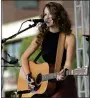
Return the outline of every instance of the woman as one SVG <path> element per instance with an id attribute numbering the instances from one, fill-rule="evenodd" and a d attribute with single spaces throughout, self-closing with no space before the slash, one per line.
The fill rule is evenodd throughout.
<path id="1" fill-rule="evenodd" d="M 73 56 L 74 58 L 75 50 L 75 37 L 72 33 L 71 27 L 71 23 L 67 14 L 67 13 L 61 4 L 53 2 L 48 2 L 50 3 L 46 4 L 43 10 L 43 13 L 41 17 L 42 18 L 47 21 L 46 23 L 42 23 L 40 27 L 39 28 L 40 33 L 38 34 L 27 49 L 24 53 L 21 58 L 21 63 L 23 68 L 28 82 L 31 83 L 29 82 L 33 81 L 33 78 L 29 69 L 28 64 L 28 59 L 35 51 L 39 46 L 41 46 L 42 54 L 43 59 L 49 64 L 50 72 L 54 72 L 54 68 L 56 55 L 57 45 L 58 41 L 59 33 L 64 32 L 66 35 L 65 46 L 63 56 L 60 72 L 61 73 L 65 68 L 70 69 L 72 68 Z M 56 88 L 52 94 L 50 95 L 46 94 L 33 96 L 32 98 L 42 98 L 48 96 L 50 98 L 77 98 L 77 92 L 75 82 L 75 80 L 73 76 L 69 76 L 64 80 L 61 79 L 63 79 L 63 75 L 58 75 L 57 78 L 57 80 L 61 80 L 63 81 L 50 81 L 54 87 L 54 83 L 56 84 Z M 34 86 L 32 85 L 31 85 L 32 87 Z"/>

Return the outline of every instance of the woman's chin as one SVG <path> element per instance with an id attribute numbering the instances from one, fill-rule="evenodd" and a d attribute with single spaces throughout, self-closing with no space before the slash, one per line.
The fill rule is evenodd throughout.
<path id="1" fill-rule="evenodd" d="M 51 24 L 47 24 L 47 27 L 52 27 L 52 25 Z"/>

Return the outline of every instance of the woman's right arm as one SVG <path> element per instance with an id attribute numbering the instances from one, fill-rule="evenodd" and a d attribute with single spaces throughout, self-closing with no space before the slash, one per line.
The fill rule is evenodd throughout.
<path id="1" fill-rule="evenodd" d="M 28 59 L 35 51 L 39 46 L 40 45 L 36 43 L 37 39 L 37 36 L 31 43 L 30 45 L 26 50 L 21 57 L 21 64 L 25 74 L 26 75 L 30 73 L 29 65 L 27 64 L 29 64 Z"/>

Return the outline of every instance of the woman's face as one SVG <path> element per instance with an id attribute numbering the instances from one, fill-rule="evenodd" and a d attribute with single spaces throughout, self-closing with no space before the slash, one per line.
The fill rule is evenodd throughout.
<path id="1" fill-rule="evenodd" d="M 52 16 L 50 12 L 47 7 L 44 9 L 44 20 L 45 20 L 48 27 L 50 27 L 54 26 L 53 19 L 52 21 Z"/>

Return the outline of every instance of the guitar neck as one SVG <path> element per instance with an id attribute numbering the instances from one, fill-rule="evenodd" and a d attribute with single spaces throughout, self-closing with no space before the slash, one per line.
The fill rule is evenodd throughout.
<path id="1" fill-rule="evenodd" d="M 42 81 L 48 81 L 46 80 L 56 79 L 58 73 L 49 73 L 51 74 L 42 75 Z"/>
<path id="2" fill-rule="evenodd" d="M 48 81 L 46 80 L 56 79 L 57 77 L 58 74 L 59 76 L 59 72 L 55 73 L 52 73 L 44 75 L 42 75 L 42 81 Z M 68 75 L 68 72 L 66 70 L 66 75 Z M 70 74 L 72 74 L 70 70 L 69 73 Z"/>
<path id="3" fill-rule="evenodd" d="M 82 76 L 87 75 L 87 71 L 88 73 L 87 68 L 76 68 L 78 69 L 70 70 L 66 70 L 65 73 L 64 71 L 62 75 L 66 76 L 69 75 L 77 75 Z M 55 73 L 52 73 L 44 75 L 42 75 L 42 81 L 48 81 L 46 80 L 56 79 L 57 75 L 61 75 L 60 74 L 59 72 Z"/>

